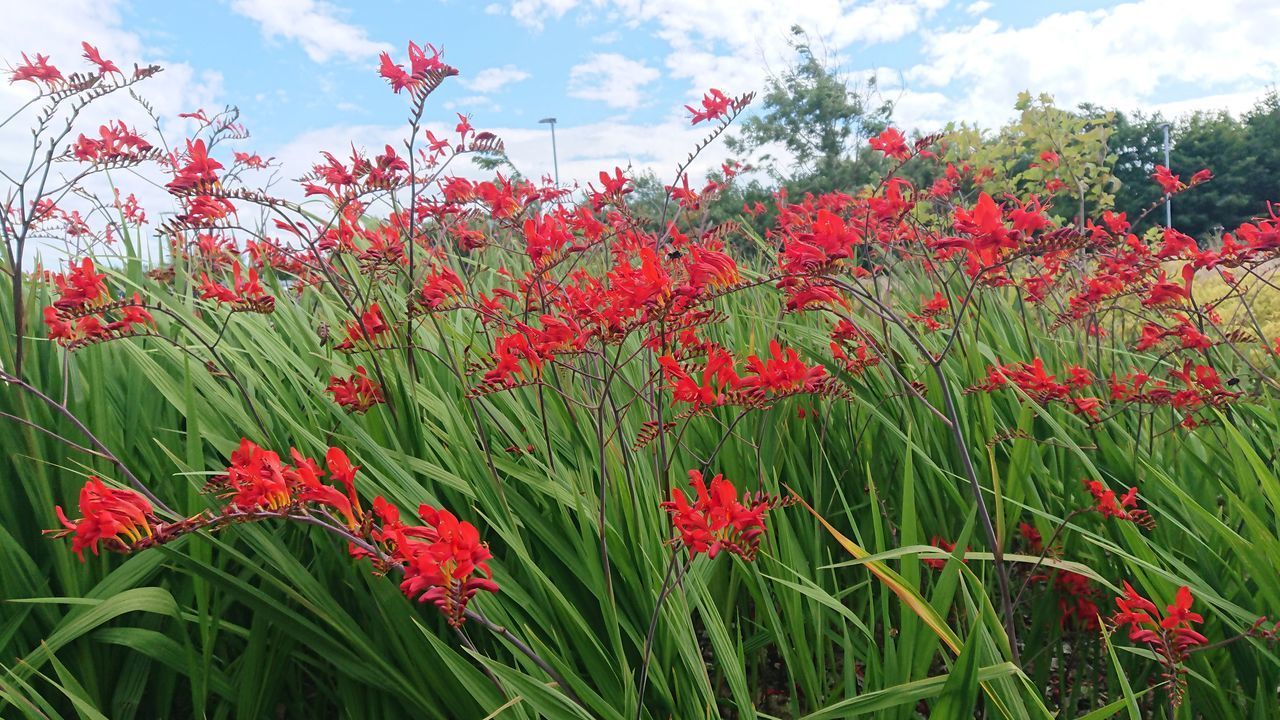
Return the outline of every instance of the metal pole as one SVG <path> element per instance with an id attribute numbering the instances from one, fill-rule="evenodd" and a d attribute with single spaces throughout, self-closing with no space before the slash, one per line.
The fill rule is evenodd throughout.
<path id="1" fill-rule="evenodd" d="M 556 146 L 555 127 L 557 120 L 555 117 L 547 117 L 537 121 L 541 124 L 549 124 L 551 129 L 552 142 L 553 148 L 553 159 L 554 177 L 557 189 L 559 188 L 558 165 L 558 154 Z"/>
<path id="2" fill-rule="evenodd" d="M 556 171 L 556 188 L 559 189 L 559 155 L 556 149 L 556 120 L 552 120 L 552 166 Z M 1169 147 L 1166 140 L 1165 152 L 1170 151 L 1166 148 Z"/>
<path id="3" fill-rule="evenodd" d="M 1171 169 L 1170 165 L 1171 161 L 1170 156 L 1170 126 L 1167 122 L 1161 125 L 1163 132 L 1163 143 L 1165 167 Z M 1171 194 L 1166 193 L 1165 209 L 1166 219 L 1166 227 L 1172 228 Z"/>

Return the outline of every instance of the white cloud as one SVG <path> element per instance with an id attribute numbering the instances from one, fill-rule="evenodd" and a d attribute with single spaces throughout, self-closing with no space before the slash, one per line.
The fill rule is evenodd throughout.
<path id="1" fill-rule="evenodd" d="M 924 61 L 906 71 L 907 87 L 918 92 L 941 92 L 953 100 L 941 115 L 994 127 L 1012 115 L 1014 97 L 1020 90 L 1051 93 L 1064 108 L 1084 101 L 1123 109 L 1146 108 L 1199 95 L 1204 103 L 1219 95 L 1256 94 L 1280 80 L 1280 53 L 1275 52 L 1273 28 L 1280 24 L 1280 5 L 1272 0 L 1238 0 L 1209 4 L 1194 0 L 1138 0 L 1102 10 L 1054 13 L 1024 27 L 1007 27 L 989 18 L 968 27 L 924 34 Z"/>
<path id="2" fill-rule="evenodd" d="M 514 65 L 510 64 L 500 67 L 495 67 L 484 69 L 469 77 L 464 75 L 460 80 L 462 85 L 478 93 L 490 93 L 499 91 L 507 85 L 525 80 L 531 77 L 529 73 L 518 68 Z"/>
<path id="3" fill-rule="evenodd" d="M 270 39 L 279 37 L 298 42 L 313 62 L 326 62 L 335 57 L 341 57 L 350 60 L 363 60 L 392 49 L 388 44 L 373 41 L 363 29 L 340 20 L 334 7 L 319 0 L 231 0 L 231 10 L 257 22 L 263 34 Z"/>
<path id="4" fill-rule="evenodd" d="M 523 24 L 541 30 L 546 20 L 557 20 L 570 10 L 579 4 L 578 0 L 513 0 L 509 6 L 510 15 Z M 487 12 L 500 13 L 505 9 L 501 3 L 493 3 L 486 7 Z"/>
<path id="5" fill-rule="evenodd" d="M 836 0 L 806 0 L 802 2 L 779 2 L 772 0 L 577 0 L 514 0 L 505 7 L 514 19 L 534 29 L 561 18 L 574 8 L 601 15 L 606 22 L 634 30 L 644 25 L 654 27 L 653 33 L 670 47 L 664 64 L 670 76 L 689 81 L 689 97 L 699 97 L 709 86 L 736 93 L 762 89 L 772 67 L 785 67 L 794 56 L 789 45 L 791 27 L 797 24 L 811 33 L 814 43 L 836 52 L 857 45 L 895 41 L 917 31 L 925 20 L 948 0 L 864 0 L 855 3 Z"/>
<path id="6" fill-rule="evenodd" d="M 977 2 L 973 2 L 965 8 L 965 12 L 971 15 L 981 15 L 993 7 L 992 3 L 985 0 L 978 0 Z"/>
<path id="7" fill-rule="evenodd" d="M 169 143 L 179 143 L 190 123 L 176 118 L 176 114 L 204 107 L 211 112 L 221 109 L 223 93 L 222 76 L 215 71 L 201 70 L 184 63 L 169 62 L 155 48 L 125 26 L 117 0 L 45 0 L 39 3 L 10 3 L 0 27 L 0 68 L 20 61 L 23 51 L 33 57 L 36 52 L 49 55 L 52 63 L 65 73 L 88 70 L 88 63 L 81 58 L 81 40 L 97 46 L 103 57 L 114 61 L 124 72 L 132 72 L 134 61 L 141 65 L 161 64 L 165 71 L 134 86 L 135 91 L 150 102 L 161 119 L 161 125 Z M 81 132 L 93 135 L 100 124 L 119 118 L 158 145 L 151 119 L 139 104 L 122 91 L 96 101 L 79 117 L 72 139 Z M 155 225 L 161 212 L 173 209 L 171 199 L 160 185 L 164 182 L 155 167 L 116 173 L 111 177 L 124 195 L 135 193 Z M 20 175 L 30 156 L 32 143 L 29 129 L 34 110 L 29 109 L 0 130 L 0 168 L 12 176 Z M 7 117 L 36 93 L 31 83 L 9 84 L 6 77 L 0 84 L 0 119 Z M 94 176 L 86 184 L 90 190 L 110 199 L 105 177 Z M 57 163 L 51 180 L 74 172 L 76 165 Z M 63 204 L 66 209 L 89 209 L 72 195 Z M 39 251 L 49 254 L 53 248 L 46 246 Z"/>
<path id="8" fill-rule="evenodd" d="M 603 102 L 612 108 L 633 109 L 643 104 L 643 88 L 660 77 L 660 72 L 640 61 L 632 60 L 616 53 L 599 53 L 592 56 L 585 62 L 573 67 L 570 72 L 568 94 L 573 97 Z"/>

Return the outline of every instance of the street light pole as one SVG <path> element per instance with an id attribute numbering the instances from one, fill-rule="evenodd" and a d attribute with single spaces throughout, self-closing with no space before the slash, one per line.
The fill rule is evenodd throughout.
<path id="1" fill-rule="evenodd" d="M 1165 167 L 1171 169 L 1170 148 L 1170 124 L 1166 122 L 1161 125 L 1163 133 L 1163 144 Z M 1165 209 L 1166 219 L 1166 227 L 1171 228 L 1172 224 L 1171 195 L 1166 193 Z"/>
<path id="2" fill-rule="evenodd" d="M 539 120 L 540 124 L 550 124 L 553 149 L 553 159 L 554 177 L 557 189 L 559 188 L 558 163 L 558 155 L 556 145 L 555 127 L 557 120 L 555 117 L 549 117 Z"/>

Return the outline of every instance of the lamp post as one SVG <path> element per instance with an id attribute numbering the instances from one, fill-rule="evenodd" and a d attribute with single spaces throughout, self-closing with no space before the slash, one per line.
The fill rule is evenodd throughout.
<path id="1" fill-rule="evenodd" d="M 1170 124 L 1166 122 L 1161 125 L 1163 133 L 1163 144 L 1165 167 L 1171 170 L 1170 149 Z M 1171 195 L 1166 193 L 1165 211 L 1166 217 L 1166 227 L 1170 229 L 1172 225 L 1171 202 Z"/>
<path id="2" fill-rule="evenodd" d="M 550 124 L 553 149 L 553 159 L 554 177 L 557 189 L 559 188 L 558 165 L 558 158 L 556 146 L 555 127 L 557 120 L 555 117 L 547 117 L 537 121 L 541 124 Z"/>

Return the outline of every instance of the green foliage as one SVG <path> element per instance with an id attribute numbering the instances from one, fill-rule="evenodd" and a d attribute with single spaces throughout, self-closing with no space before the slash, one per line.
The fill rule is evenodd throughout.
<path id="1" fill-rule="evenodd" d="M 1114 173 L 1120 183 L 1115 206 L 1134 218 L 1161 196 L 1149 177 L 1155 166 L 1164 162 L 1162 125 L 1170 124 L 1171 170 L 1185 181 L 1195 172 L 1206 167 L 1214 172 L 1214 181 L 1173 199 L 1174 226 L 1193 237 L 1212 243 L 1222 234 L 1255 216 L 1267 214 L 1267 202 L 1274 199 L 1280 168 L 1280 95 L 1273 89 L 1239 119 L 1224 112 L 1198 112 L 1173 120 L 1137 113 L 1103 112 L 1089 105 L 1081 109 L 1086 116 L 1102 119 L 1113 116 L 1111 146 L 1117 157 Z"/>
<path id="2" fill-rule="evenodd" d="M 870 180 L 879 168 L 878 159 L 869 153 L 862 154 L 867 139 L 888 126 L 893 105 L 877 98 L 875 77 L 870 78 L 865 88 L 854 86 L 814 48 L 806 32 L 798 26 L 792 28 L 791 45 L 798 59 L 780 75 L 771 77 L 761 100 L 762 110 L 745 121 L 739 135 L 728 139 L 727 144 L 730 150 L 743 156 L 794 195 L 827 191 L 833 188 L 854 188 Z M 778 157 L 774 148 L 784 149 L 786 153 Z"/>
<path id="3" fill-rule="evenodd" d="M 1164 713 L 1158 689 L 1122 704 L 1116 678 L 1137 689 L 1159 682 L 1157 666 L 1119 641 L 1112 661 L 1096 634 L 1042 623 L 1021 628 L 1024 671 L 1010 663 L 992 606 L 989 555 L 974 553 L 935 572 L 918 559 L 933 535 L 972 542 L 973 507 L 946 429 L 916 400 L 899 394 L 890 377 L 868 374 L 852 382 L 852 401 L 790 401 L 742 421 L 714 469 L 773 493 L 792 488 L 841 534 L 837 539 L 798 506 L 773 512 L 762 554 L 753 566 L 723 558 L 695 565 L 660 615 L 647 703 L 648 717 L 914 717 L 920 701 L 968 717 L 975 702 L 990 717 L 1048 717 L 1042 702 L 1068 716 L 1135 706 L 1151 718 Z M 484 628 L 466 625 L 473 654 L 431 610 L 422 611 L 318 529 L 249 525 L 137 555 L 76 560 L 66 545 L 40 537 L 89 471 L 114 478 L 111 466 L 24 425 L 8 424 L 0 438 L 6 484 L 0 494 L 0 657 L 0 715 L 19 717 L 294 716 L 567 717 L 578 711 L 538 668 Z M 501 594 L 476 601 L 491 619 L 516 631 L 554 666 L 598 717 L 629 717 L 646 625 L 663 578 L 668 520 L 656 507 L 664 494 L 652 463 L 628 449 L 640 426 L 628 419 L 606 455 L 611 585 L 601 573 L 595 523 L 597 476 L 592 440 L 565 409 L 547 402 L 549 436 L 542 436 L 538 392 L 527 388 L 484 398 L 482 431 L 494 445 L 536 446 L 532 455 L 496 456 L 496 479 L 487 468 L 467 405 L 441 359 L 420 365 L 418 381 L 398 388 L 399 410 L 345 416 L 321 390 L 340 357 L 318 342 L 314 325 L 344 316 L 334 299 L 309 291 L 267 316 L 238 315 L 228 328 L 228 369 L 246 380 L 267 432 L 261 436 L 231 383 L 159 340 L 133 339 L 85 349 L 72 356 L 64 383 L 59 351 L 42 341 L 31 359 L 31 379 L 61 397 L 153 486 L 194 510 L 204 501 L 199 489 L 242 435 L 309 453 L 334 442 L 361 464 L 362 487 L 409 508 L 421 500 L 446 504 L 477 523 L 493 548 Z M 1058 410 L 1029 411 L 1013 394 L 967 396 L 960 413 L 983 477 L 997 478 L 1001 528 L 1027 521 L 1048 535 L 1063 517 L 1088 502 L 1078 483 L 1083 476 L 1139 486 L 1160 523 L 1149 535 L 1084 515 L 1059 540 L 1064 558 L 1092 576 L 1104 612 L 1120 578 L 1131 578 L 1166 603 L 1179 583 L 1193 586 L 1210 638 L 1227 638 L 1280 608 L 1280 584 L 1270 560 L 1280 551 L 1280 479 L 1274 473 L 1280 406 L 1267 395 L 1190 436 L 1157 432 L 1123 415 L 1092 429 Z M 1248 642 L 1193 658 L 1187 705 L 1196 716 L 1226 719 L 1274 706 L 1280 662 L 1269 648 Z M 958 387 L 978 379 L 984 359 L 1026 353 L 1018 303 L 994 294 L 975 319 L 973 351 L 947 360 L 946 371 Z M 725 337 L 750 351 L 777 333 L 817 347 L 822 333 L 794 316 L 779 317 L 770 289 L 732 295 Z M 8 387 L 0 393 L 0 411 L 31 419 L 79 442 L 75 428 Z M 675 467 L 693 467 L 721 439 L 720 424 L 703 417 L 690 425 Z M 470 324 L 442 317 L 434 337 L 440 359 L 479 342 Z M 142 279 L 141 289 L 191 320 L 196 310 L 186 291 Z M 1053 591 L 1033 584 L 1023 601 L 1034 617 L 1053 616 Z M 1060 344 L 1044 354 L 1050 367 L 1080 360 L 1078 347 Z M 402 356 L 382 354 L 385 372 L 407 378 Z M 12 332 L 0 332 L 0 354 L 11 354 Z M 36 283 L 29 308 L 49 301 Z M 986 443 L 1015 429 L 1027 435 Z M 866 553 L 850 563 L 850 542 Z M 818 411 L 800 422 L 798 406 Z M 899 370 L 924 381 L 918 367 Z"/>
<path id="4" fill-rule="evenodd" d="M 1015 102 L 1019 117 L 992 134 L 964 124 L 949 127 L 943 139 L 946 160 L 958 166 L 967 165 L 975 171 L 990 168 L 989 176 L 974 186 L 996 198 L 1009 193 L 1018 197 L 1056 196 L 1052 215 L 1062 219 L 1093 216 L 1112 207 L 1120 182 L 1111 172 L 1117 157 L 1112 149 L 1112 115 L 1085 116 L 1056 107 L 1051 97 L 1043 94 L 1034 98 L 1024 91 Z M 1060 192 L 1051 188 L 1061 183 Z"/>

